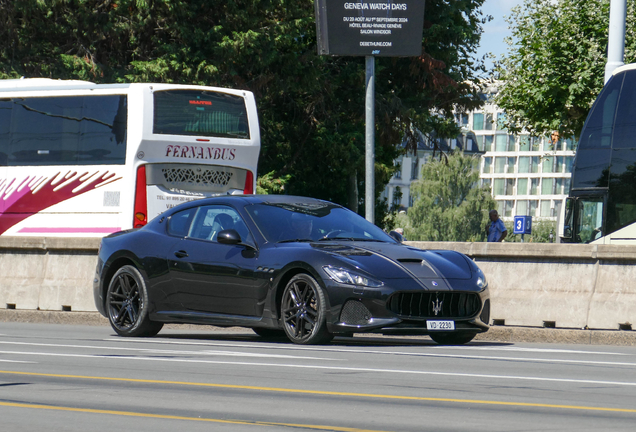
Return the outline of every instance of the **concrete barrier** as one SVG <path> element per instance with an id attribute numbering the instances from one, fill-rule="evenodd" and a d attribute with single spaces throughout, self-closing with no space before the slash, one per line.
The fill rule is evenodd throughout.
<path id="1" fill-rule="evenodd" d="M 497 323 L 518 326 L 605 329 L 628 329 L 636 320 L 636 246 L 504 243 L 412 242 L 407 245 L 423 249 L 451 249 L 464 253 L 476 261 L 486 274 L 492 296 L 491 319 Z M 94 276 L 99 239 L 81 238 L 0 237 L 0 308 L 31 310 L 48 310 L 95 311 L 92 294 L 92 281 Z"/>
<path id="2" fill-rule="evenodd" d="M 92 283 L 95 273 L 97 252 L 100 240 L 95 238 L 52 238 L 30 237 L 0 237 L 0 307 L 13 309 L 92 311 L 96 311 L 92 294 Z"/>
<path id="3" fill-rule="evenodd" d="M 494 322 L 520 326 L 553 326 L 561 328 L 629 329 L 636 320 L 636 246 L 511 243 L 406 242 L 410 245 L 422 249 L 449 249 L 459 251 L 474 259 L 487 276 L 492 298 L 491 318 Z"/>

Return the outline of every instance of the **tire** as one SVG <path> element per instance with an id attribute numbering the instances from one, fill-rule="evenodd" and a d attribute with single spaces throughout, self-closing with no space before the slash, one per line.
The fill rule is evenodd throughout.
<path id="1" fill-rule="evenodd" d="M 259 336 L 263 338 L 272 339 L 285 338 L 286 334 L 284 330 L 265 328 L 253 328 L 252 330 Z"/>
<path id="2" fill-rule="evenodd" d="M 465 344 L 473 340 L 477 333 L 435 333 L 429 335 L 433 341 L 441 345 L 460 345 Z"/>
<path id="3" fill-rule="evenodd" d="M 140 272 L 133 265 L 127 265 L 120 268 L 113 277 L 108 287 L 106 299 L 106 309 L 109 320 L 112 327 L 118 335 L 129 337 L 148 337 L 156 335 L 163 328 L 163 323 L 151 321 L 148 317 L 148 294 L 144 279 Z"/>
<path id="4" fill-rule="evenodd" d="M 326 305 L 325 296 L 322 289 L 314 278 L 306 274 L 298 274 L 291 279 L 284 289 L 281 302 L 281 315 L 283 322 L 283 328 L 289 340 L 297 344 L 321 344 L 329 342 L 333 337 L 326 329 Z"/>

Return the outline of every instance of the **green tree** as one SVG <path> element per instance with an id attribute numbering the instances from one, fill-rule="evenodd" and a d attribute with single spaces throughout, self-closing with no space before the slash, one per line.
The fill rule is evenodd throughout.
<path id="1" fill-rule="evenodd" d="M 609 6 L 610 0 L 525 0 L 523 4 L 514 8 L 508 20 L 512 30 L 512 37 L 508 39 L 509 50 L 500 63 L 497 73 L 501 83 L 495 102 L 506 111 L 510 128 L 517 131 L 522 127 L 537 136 L 548 135 L 555 130 L 562 136 L 574 136 L 578 137 L 591 105 L 603 86 L 608 38 Z M 636 57 L 636 0 L 627 0 L 625 63 L 633 62 Z"/>
<path id="2" fill-rule="evenodd" d="M 488 212 L 497 206 L 488 187 L 479 186 L 478 158 L 455 151 L 446 158 L 429 160 L 422 168 L 422 179 L 411 184 L 411 193 L 414 199 L 414 203 L 407 213 L 409 223 L 405 230 L 406 237 L 410 240 L 439 241 L 484 241 L 486 236 L 485 229 L 488 219 Z"/>
<path id="3" fill-rule="evenodd" d="M 187 83 L 246 89 L 255 93 L 260 113 L 262 148 L 258 170 L 269 174 L 268 180 L 286 177 L 285 193 L 305 195 L 331 200 L 355 208 L 364 208 L 363 194 L 350 194 L 351 184 L 364 191 L 364 59 L 353 57 L 329 57 L 317 55 L 313 0 L 307 0 L 82 0 L 0 0 L 0 78 L 37 77 L 90 80 L 96 82 L 148 82 Z M 427 0 L 422 55 L 414 58 L 378 58 L 376 68 L 376 189 L 378 197 L 394 171 L 393 161 L 401 150 L 397 145 L 414 127 L 426 133 L 436 131 L 439 136 L 457 136 L 458 130 L 453 118 L 453 107 L 466 111 L 481 104 L 474 84 L 484 64 L 474 56 L 485 18 L 479 10 L 484 0 Z M 378 201 L 376 220 L 383 221 L 389 205 Z M 347 203 L 350 197 L 359 196 L 357 202 Z"/>

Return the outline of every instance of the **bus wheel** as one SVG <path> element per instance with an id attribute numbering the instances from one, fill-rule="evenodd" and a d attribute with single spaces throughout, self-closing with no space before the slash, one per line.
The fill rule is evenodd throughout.
<path id="1" fill-rule="evenodd" d="M 140 272 L 133 265 L 127 265 L 120 268 L 113 277 L 109 285 L 107 293 L 107 312 L 110 323 L 115 332 L 121 336 L 136 337 L 147 337 L 156 335 L 163 328 L 163 323 L 150 321 L 148 317 L 148 295 L 145 282 Z"/>

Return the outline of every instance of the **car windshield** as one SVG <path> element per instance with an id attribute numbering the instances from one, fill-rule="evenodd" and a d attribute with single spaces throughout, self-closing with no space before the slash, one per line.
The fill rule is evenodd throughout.
<path id="1" fill-rule="evenodd" d="M 246 209 L 267 241 L 272 242 L 313 241 L 329 240 L 350 241 L 369 241 L 396 242 L 380 229 L 352 211 L 342 208 L 331 203 L 318 203 L 269 203 L 257 204 L 246 207 Z"/>

